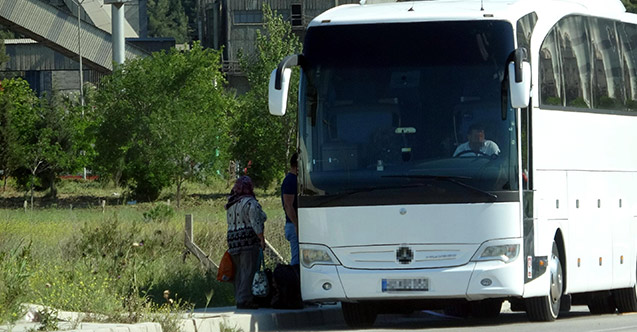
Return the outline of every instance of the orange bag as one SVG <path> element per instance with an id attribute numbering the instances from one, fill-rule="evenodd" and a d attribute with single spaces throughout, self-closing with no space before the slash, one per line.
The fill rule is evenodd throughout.
<path id="1" fill-rule="evenodd" d="M 220 262 L 218 271 L 217 276 L 217 281 L 227 282 L 232 281 L 234 277 L 235 271 L 231 256 L 227 250 L 223 256 Z"/>

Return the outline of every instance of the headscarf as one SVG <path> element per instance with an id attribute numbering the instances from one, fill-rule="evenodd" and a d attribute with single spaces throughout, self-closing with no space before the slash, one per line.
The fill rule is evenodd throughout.
<path id="1" fill-rule="evenodd" d="M 249 197 L 247 196 L 255 197 L 253 184 L 251 178 L 248 176 L 242 176 L 236 180 L 228 198 L 228 201 L 224 208 L 227 210 L 234 204 L 241 200 L 244 197 Z"/>

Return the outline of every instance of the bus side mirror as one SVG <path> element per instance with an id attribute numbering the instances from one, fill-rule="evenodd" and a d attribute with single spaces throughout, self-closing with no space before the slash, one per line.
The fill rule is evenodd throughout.
<path id="1" fill-rule="evenodd" d="M 531 67 L 528 61 L 527 52 L 525 48 L 517 48 L 514 53 L 514 60 L 508 64 L 510 100 L 512 108 L 525 108 L 529 105 L 531 85 Z"/>
<path id="2" fill-rule="evenodd" d="M 285 114 L 287 106 L 288 93 L 289 89 L 292 67 L 300 65 L 302 55 L 292 55 L 285 58 L 271 74 L 269 84 L 269 110 L 271 114 L 281 116 Z"/>

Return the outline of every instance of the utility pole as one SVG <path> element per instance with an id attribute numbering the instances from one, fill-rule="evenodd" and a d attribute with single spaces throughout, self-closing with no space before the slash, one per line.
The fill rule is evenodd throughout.
<path id="1" fill-rule="evenodd" d="M 113 41 L 112 39 L 113 49 L 113 61 L 118 64 L 123 64 L 125 60 L 125 50 L 124 27 L 124 22 L 125 18 L 124 13 L 124 4 L 130 0 L 104 0 L 104 4 L 111 4 L 112 12 L 112 33 Z"/>
<path id="2" fill-rule="evenodd" d="M 78 51 L 79 73 L 79 85 L 80 103 L 81 107 L 82 117 L 84 117 L 84 108 L 85 100 L 84 102 L 83 79 L 83 64 L 81 50 L 81 11 L 84 0 L 75 0 L 77 4 L 78 30 Z M 87 176 L 87 171 L 86 167 L 83 167 L 83 179 L 86 180 Z M 80 152 L 84 154 L 84 151 Z"/>
<path id="3" fill-rule="evenodd" d="M 84 104 L 83 83 L 83 66 L 81 50 L 81 11 L 84 0 L 76 0 L 77 5 L 78 7 L 77 11 L 78 23 L 78 50 L 79 72 L 79 83 L 80 99 L 80 103 L 83 108 Z M 82 114 L 84 112 L 82 108 Z"/>

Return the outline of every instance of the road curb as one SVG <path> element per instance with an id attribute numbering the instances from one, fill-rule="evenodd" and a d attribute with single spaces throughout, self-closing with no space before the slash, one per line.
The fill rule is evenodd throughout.
<path id="1" fill-rule="evenodd" d="M 226 312 L 214 314 L 199 314 L 195 313 L 193 318 L 184 321 L 182 332 L 216 332 L 222 330 L 222 326 L 239 330 L 248 331 L 268 331 L 289 330 L 305 328 L 316 326 L 341 323 L 344 322 L 340 307 L 339 305 L 328 305 L 330 306 L 311 307 L 300 310 L 285 310 L 269 309 L 247 310 L 236 310 L 232 312 Z"/>
<path id="2" fill-rule="evenodd" d="M 148 322 L 142 322 L 144 323 L 130 324 L 116 324 L 94 323 L 79 323 L 75 329 L 69 330 L 62 330 L 65 332 L 163 332 L 160 323 Z"/>
<path id="3" fill-rule="evenodd" d="M 192 313 L 184 316 L 179 323 L 180 332 L 216 332 L 224 330 L 233 330 L 249 332 L 264 331 L 297 330 L 320 326 L 344 323 L 340 305 L 334 304 L 332 305 L 322 305 L 310 306 L 303 309 L 295 310 L 265 308 L 252 310 L 238 310 L 233 307 L 213 308 L 203 309 L 203 312 L 196 310 Z M 59 325 L 60 329 L 66 332 L 163 332 L 160 324 L 155 322 L 146 322 L 133 324 L 111 323 L 101 323 L 83 322 L 76 325 L 70 322 L 81 317 L 82 313 L 62 312 L 62 317 L 68 321 L 60 320 Z M 0 332 L 8 331 L 17 332 L 27 332 L 37 329 L 40 324 L 36 322 L 22 321 L 12 326 L 0 326 Z"/>

